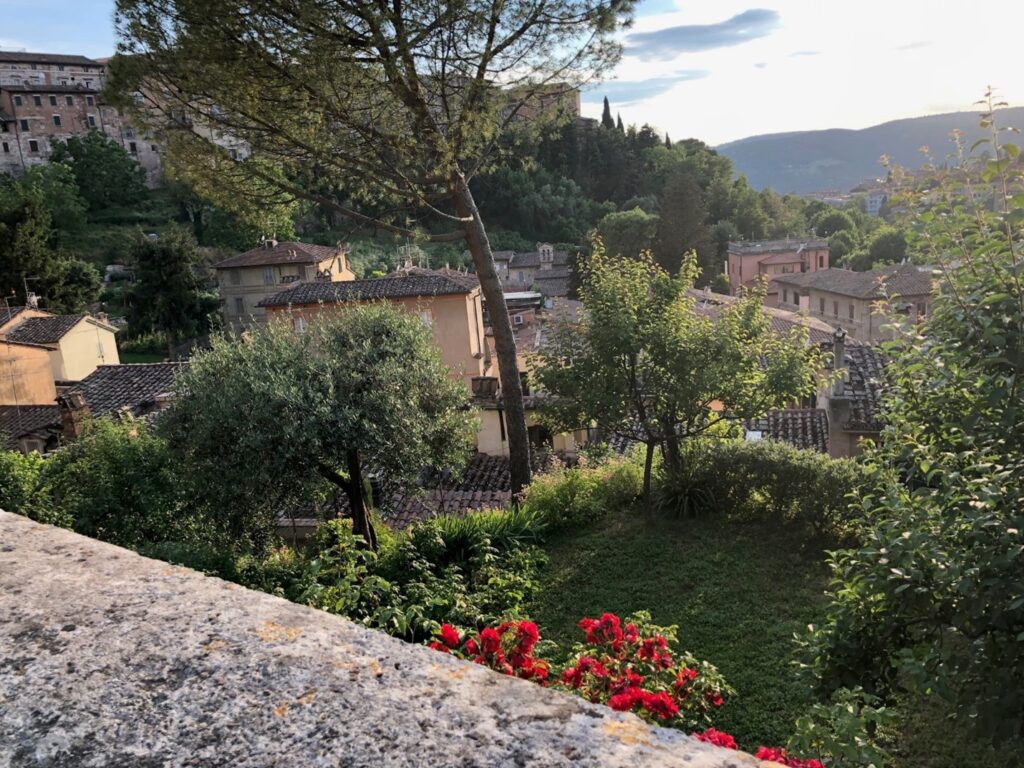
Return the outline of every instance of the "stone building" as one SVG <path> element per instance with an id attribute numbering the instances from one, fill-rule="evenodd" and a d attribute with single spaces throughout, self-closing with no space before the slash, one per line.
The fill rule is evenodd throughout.
<path id="1" fill-rule="evenodd" d="M 0 171 L 17 175 L 34 165 L 48 161 L 55 141 L 84 135 L 92 130 L 99 131 L 119 143 L 146 171 L 148 184 L 155 185 L 160 177 L 160 151 L 157 143 L 137 133 L 128 120 L 114 107 L 103 102 L 101 92 L 105 79 L 105 62 L 75 55 L 0 51 Z"/>

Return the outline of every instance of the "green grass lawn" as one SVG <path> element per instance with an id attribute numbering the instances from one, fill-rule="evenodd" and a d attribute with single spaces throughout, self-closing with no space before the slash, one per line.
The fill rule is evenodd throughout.
<path id="1" fill-rule="evenodd" d="M 791 734 L 794 720 L 809 704 L 811 696 L 792 668 L 793 634 L 820 616 L 827 576 L 822 543 L 811 541 L 800 531 L 761 524 L 724 523 L 720 520 L 673 520 L 623 512 L 584 530 L 555 538 L 546 548 L 551 556 L 539 597 L 530 610 L 545 636 L 567 646 L 583 637 L 575 625 L 580 617 L 610 611 L 623 615 L 646 608 L 656 624 L 678 624 L 680 645 L 716 665 L 737 692 L 718 713 L 715 726 L 733 734 L 745 749 L 755 749 L 759 744 L 782 745 Z"/>

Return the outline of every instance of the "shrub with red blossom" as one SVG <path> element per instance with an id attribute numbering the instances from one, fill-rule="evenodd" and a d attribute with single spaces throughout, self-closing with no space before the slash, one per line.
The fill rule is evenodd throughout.
<path id="1" fill-rule="evenodd" d="M 585 643 L 576 645 L 572 659 L 558 674 L 552 674 L 548 662 L 533 655 L 540 633 L 532 621 L 506 621 L 495 627 L 486 627 L 474 635 L 464 634 L 452 625 L 443 623 L 429 647 L 481 664 L 502 673 L 548 685 L 550 675 L 559 687 L 570 690 L 593 702 L 605 703 L 614 710 L 632 712 L 649 721 L 689 729 L 710 723 L 712 714 L 724 703 L 725 695 L 733 692 L 714 666 L 672 647 L 677 642 L 676 628 L 652 625 L 649 614 L 642 612 L 631 615 L 624 624 L 616 614 L 606 613 L 599 618 L 583 618 L 578 625 L 584 631 Z M 793 758 L 784 749 L 760 746 L 755 757 L 793 768 L 824 768 L 818 760 Z M 730 734 L 708 727 L 692 734 L 698 740 L 723 748 L 738 749 L 736 741 Z"/>
<path id="2" fill-rule="evenodd" d="M 631 711 L 650 721 L 690 728 L 710 722 L 711 713 L 724 703 L 724 695 L 732 692 L 715 667 L 673 647 L 676 640 L 676 627 L 660 627 L 652 624 L 648 613 L 636 613 L 624 622 L 616 614 L 606 613 L 599 618 L 583 618 L 578 625 L 583 631 L 585 642 L 576 646 L 572 659 L 558 678 L 560 685 L 592 701 L 605 703 L 619 711 Z"/>

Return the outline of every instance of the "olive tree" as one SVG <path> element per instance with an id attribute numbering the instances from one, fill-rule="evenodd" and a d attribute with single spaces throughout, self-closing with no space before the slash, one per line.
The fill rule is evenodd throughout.
<path id="1" fill-rule="evenodd" d="M 276 515 L 285 505 L 308 501 L 324 479 L 348 497 L 355 532 L 373 549 L 377 539 L 370 519 L 364 467 L 391 479 L 411 481 L 425 465 L 454 470 L 464 460 L 471 445 L 474 422 L 468 409 L 466 389 L 451 376 L 432 341 L 431 333 L 417 317 L 383 303 L 326 310 L 298 335 L 286 321 L 273 321 L 243 341 L 216 339 L 211 350 L 196 356 L 178 380 L 178 395 L 159 425 L 190 471 L 189 481 L 206 489 L 206 503 L 224 506 L 226 514 Z"/>
<path id="2" fill-rule="evenodd" d="M 468 182 L 491 162 L 508 134 L 529 127 L 537 129 L 567 111 L 560 107 L 575 96 L 575 88 L 606 73 L 622 52 L 613 34 L 628 19 L 634 0 L 471 0 L 457 3 L 308 0 L 257 0 L 242 4 L 225 0 L 118 0 L 115 20 L 120 40 L 110 90 L 143 102 L 140 116 L 156 131 L 177 127 L 170 139 L 171 153 L 189 156 L 196 187 L 230 202 L 303 199 L 362 225 L 437 242 L 466 241 L 489 309 L 506 408 L 513 491 L 518 491 L 530 478 L 529 449 L 514 338 L 486 231 Z"/>

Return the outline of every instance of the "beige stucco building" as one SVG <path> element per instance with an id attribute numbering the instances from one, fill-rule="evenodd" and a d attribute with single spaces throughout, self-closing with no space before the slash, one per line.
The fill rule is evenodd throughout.
<path id="1" fill-rule="evenodd" d="M 221 296 L 223 312 L 226 326 L 236 331 L 267 322 L 267 306 L 263 302 L 289 286 L 352 281 L 355 277 L 349 265 L 346 246 L 330 247 L 306 243 L 268 240 L 256 248 L 224 260 L 214 265 Z"/>
<path id="2" fill-rule="evenodd" d="M 8 341 L 0 341 L 0 405 L 22 406 L 29 405 L 53 405 L 56 397 L 56 389 L 50 361 L 50 350 L 43 345 Z"/>
<path id="3" fill-rule="evenodd" d="M 839 269 L 828 269 L 814 273 L 782 275 L 773 278 L 779 308 L 802 312 L 846 330 L 851 338 L 862 342 L 875 343 L 891 338 L 892 333 L 885 328 L 893 314 L 902 315 L 915 322 L 927 316 L 931 308 L 933 281 L 932 268 L 907 264 L 861 272 Z"/>
<path id="4" fill-rule="evenodd" d="M 3 340 L 41 345 L 48 350 L 52 379 L 56 382 L 82 380 L 101 365 L 117 365 L 119 360 L 115 337 L 116 329 L 99 319 L 86 315 L 52 315 L 34 310 L 32 316 L 23 318 L 0 329 Z"/>

